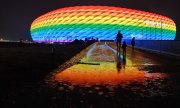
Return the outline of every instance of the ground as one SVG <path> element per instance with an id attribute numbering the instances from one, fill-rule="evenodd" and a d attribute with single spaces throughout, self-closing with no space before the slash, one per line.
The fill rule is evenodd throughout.
<path id="1" fill-rule="evenodd" d="M 12 107 L 16 106 L 25 108 L 40 107 L 54 108 L 59 107 L 71 107 L 75 108 L 84 107 L 92 108 L 107 107 L 144 107 L 176 107 L 180 106 L 179 102 L 180 94 L 180 76 L 179 72 L 180 66 L 178 59 L 168 58 L 165 56 L 161 56 L 136 49 L 132 50 L 129 46 L 125 57 L 119 52 L 116 51 L 116 46 L 114 42 L 97 42 L 82 50 L 84 48 L 70 47 L 64 46 L 63 50 L 61 46 L 61 53 L 65 53 L 64 55 L 59 53 L 55 60 L 57 65 L 60 60 L 59 66 L 51 68 L 51 70 L 46 68 L 53 63 L 45 63 L 53 58 L 46 56 L 46 53 L 42 51 L 42 47 L 36 50 L 34 53 L 39 51 L 37 58 L 31 59 L 32 51 L 31 47 L 28 51 L 17 52 L 20 50 L 11 51 L 1 48 L 1 55 L 5 55 L 0 59 L 4 60 L 2 64 L 5 70 L 16 69 L 11 66 L 17 67 L 21 64 L 29 67 L 29 63 L 31 68 L 23 68 L 20 70 L 29 70 L 24 72 L 26 73 L 16 71 L 2 74 L 3 81 L 7 80 L 10 82 L 3 82 L 4 86 L 1 90 L 1 98 L 0 102 L 7 107 Z M 38 59 L 42 60 L 42 58 L 45 60 L 39 64 L 41 68 L 32 65 L 34 62 L 25 61 L 28 57 L 30 61 Z M 30 75 L 35 74 L 30 77 L 36 79 L 36 81 L 32 80 L 24 81 L 24 79 L 27 79 L 25 75 Z M 19 81 L 17 77 L 22 75 L 25 78 Z M 41 72 L 46 70 L 46 74 L 38 74 L 35 72 Z M 69 57 L 69 61 L 65 61 L 65 57 Z M 12 54 L 19 59 L 13 59 Z M 43 77 L 44 78 L 35 78 L 36 76 Z M 19 53 L 15 55 L 13 53 L 15 52 Z M 7 63 L 8 60 L 13 63 Z M 50 56 L 52 54 L 48 52 Z M 6 59 L 10 57 L 12 59 Z M 6 67 L 10 65 L 10 68 Z M 11 73 L 16 75 L 11 75 Z M 15 79 L 10 80 L 11 78 Z M 76 48 L 76 52 L 74 52 Z M 23 55 L 19 54 L 23 53 Z M 31 74 L 27 72 L 31 72 Z"/>

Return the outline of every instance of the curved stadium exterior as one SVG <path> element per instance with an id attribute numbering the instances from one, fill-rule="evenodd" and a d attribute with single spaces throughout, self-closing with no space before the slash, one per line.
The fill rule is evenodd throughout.
<path id="1" fill-rule="evenodd" d="M 123 35 L 123 39 L 130 39 L 134 37 L 138 40 L 174 40 L 176 35 L 176 26 L 173 20 L 167 17 L 160 15 L 147 12 L 130 9 L 116 7 L 104 6 L 75 6 L 73 7 L 61 8 L 47 13 L 41 16 L 34 20 L 31 26 L 31 34 L 33 41 L 38 42 L 70 42 L 76 39 L 80 39 L 84 40 L 86 38 L 92 38 L 90 37 L 97 38 L 100 40 L 114 40 L 119 29 Z"/>

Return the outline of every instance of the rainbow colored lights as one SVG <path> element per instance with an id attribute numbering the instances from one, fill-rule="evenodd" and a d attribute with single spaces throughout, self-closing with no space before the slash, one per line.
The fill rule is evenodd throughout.
<path id="1" fill-rule="evenodd" d="M 32 23 L 31 27 L 31 31 L 32 39 L 36 42 L 70 42 L 76 39 L 83 39 L 92 37 L 96 39 L 97 38 L 100 40 L 114 40 L 119 29 L 123 35 L 123 39 L 130 39 L 134 37 L 138 40 L 174 40 L 176 35 L 176 26 L 174 22 L 170 18 L 160 15 L 147 12 L 129 9 L 116 7 L 102 6 L 76 6 L 74 7 L 70 7 L 58 9 L 45 14 L 39 17 Z"/>
<path id="2" fill-rule="evenodd" d="M 131 68 L 122 69 L 121 72 L 118 73 L 116 68 L 116 64 L 115 63 L 107 62 L 100 62 L 101 65 L 95 66 L 97 65 L 83 65 L 81 64 L 75 65 L 63 71 L 56 74 L 55 75 L 53 80 L 60 82 L 69 83 L 75 85 L 82 85 L 86 84 L 91 86 L 94 85 L 114 85 L 123 84 L 128 81 L 130 82 L 133 81 L 143 82 L 148 79 L 152 79 L 157 77 L 162 78 L 168 77 L 167 76 L 166 74 L 154 73 L 147 73 L 143 71 L 139 71 L 138 69 L 133 67 Z M 108 69 L 107 67 L 108 65 Z"/>

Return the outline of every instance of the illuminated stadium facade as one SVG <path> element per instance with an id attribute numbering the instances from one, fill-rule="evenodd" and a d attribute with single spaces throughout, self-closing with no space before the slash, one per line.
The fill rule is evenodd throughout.
<path id="1" fill-rule="evenodd" d="M 134 37 L 138 40 L 174 40 L 176 35 L 176 26 L 173 20 L 167 17 L 160 15 L 147 12 L 129 9 L 116 7 L 102 6 L 76 6 L 72 7 L 63 8 L 56 10 L 52 11 L 41 16 L 34 20 L 31 26 L 31 34 L 33 41 L 38 42 L 70 42 L 76 39 L 80 39 L 84 40 L 85 38 L 89 38 L 93 37 L 94 39 L 98 38 L 100 40 L 114 40 L 119 29 L 123 35 L 123 39 L 130 39 Z"/>

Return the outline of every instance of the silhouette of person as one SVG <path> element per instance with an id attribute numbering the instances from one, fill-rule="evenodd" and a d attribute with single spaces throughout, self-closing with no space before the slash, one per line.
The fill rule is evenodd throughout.
<path id="1" fill-rule="evenodd" d="M 122 47 L 123 51 L 123 56 L 126 55 L 126 48 L 127 46 L 126 41 L 123 41 Z"/>
<path id="2" fill-rule="evenodd" d="M 132 48 L 134 51 L 135 41 L 135 37 L 133 37 L 131 41 Z"/>
<path id="3" fill-rule="evenodd" d="M 118 33 L 116 37 L 116 39 L 117 51 L 120 51 L 121 43 L 121 41 L 123 37 L 121 33 L 120 32 L 119 30 Z"/>
<path id="4" fill-rule="evenodd" d="M 85 48 L 87 45 L 88 39 L 86 37 L 84 41 L 85 43 Z"/>

